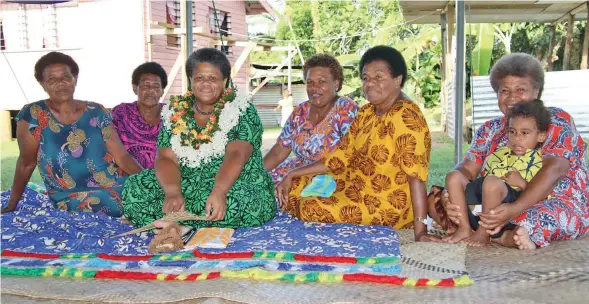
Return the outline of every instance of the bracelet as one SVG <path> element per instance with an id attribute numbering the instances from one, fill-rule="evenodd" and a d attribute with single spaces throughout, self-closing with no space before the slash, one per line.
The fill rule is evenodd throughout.
<path id="1" fill-rule="evenodd" d="M 414 220 L 414 222 L 418 222 L 422 223 L 427 226 L 427 222 L 428 223 L 426 218 L 416 217 Z"/>

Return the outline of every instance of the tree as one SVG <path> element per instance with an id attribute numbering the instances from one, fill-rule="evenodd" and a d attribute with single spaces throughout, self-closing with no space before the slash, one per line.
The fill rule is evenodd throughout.
<path id="1" fill-rule="evenodd" d="M 288 0 L 284 15 L 280 19 L 280 21 L 277 26 L 276 39 L 283 45 L 287 45 L 279 40 L 296 40 L 299 47 L 304 58 L 308 58 L 316 54 L 314 42 L 305 40 L 314 40 L 315 38 L 313 31 L 313 18 L 311 8 L 308 1 L 296 0 Z M 300 64 L 300 58 L 297 56 L 293 56 L 293 63 Z M 290 22 L 292 26 L 292 31 L 289 23 Z"/>

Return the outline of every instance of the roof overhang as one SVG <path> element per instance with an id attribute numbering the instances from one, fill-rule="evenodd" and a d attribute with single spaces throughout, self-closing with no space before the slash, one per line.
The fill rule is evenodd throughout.
<path id="1" fill-rule="evenodd" d="M 569 14 L 575 15 L 576 20 L 587 20 L 587 0 L 516 0 L 512 1 L 508 0 L 498 1 L 470 0 L 465 2 L 465 21 L 468 23 L 501 23 L 524 22 L 547 23 L 561 22 L 567 20 Z M 404 17 L 407 22 L 413 24 L 440 24 L 440 14 L 446 10 L 449 5 L 453 5 L 456 1 L 430 0 L 423 1 L 419 0 L 400 0 L 399 2 L 402 8 Z"/>
<path id="2" fill-rule="evenodd" d="M 267 13 L 268 14 L 273 18 L 275 19 L 276 17 L 276 13 L 270 4 L 265 0 L 245 0 L 246 15 L 255 15 Z"/>

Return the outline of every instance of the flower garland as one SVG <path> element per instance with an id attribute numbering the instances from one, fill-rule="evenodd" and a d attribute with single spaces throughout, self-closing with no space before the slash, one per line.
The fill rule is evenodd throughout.
<path id="1" fill-rule="evenodd" d="M 249 100 L 245 95 L 234 89 L 228 88 L 217 103 L 206 126 L 199 132 L 194 128 L 189 128 L 189 121 L 194 120 L 194 104 L 195 100 L 194 95 L 190 91 L 184 96 L 171 96 L 169 106 L 162 109 L 162 120 L 164 127 L 171 131 L 172 135 L 170 140 L 172 148 L 181 164 L 189 167 L 196 168 L 211 161 L 211 159 L 220 156 L 224 153 L 228 140 L 227 133 L 238 124 L 241 114 L 249 105 Z"/>

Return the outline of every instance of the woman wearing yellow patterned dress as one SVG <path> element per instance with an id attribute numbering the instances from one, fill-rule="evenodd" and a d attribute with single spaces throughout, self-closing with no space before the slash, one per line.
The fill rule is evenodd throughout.
<path id="1" fill-rule="evenodd" d="M 347 134 L 336 149 L 324 156 L 321 160 L 289 172 L 277 187 L 279 202 L 283 208 L 303 221 L 373 225 L 385 225 L 397 228 L 415 227 L 415 239 L 419 241 L 438 240 L 428 234 L 425 219 L 427 214 L 426 199 L 426 184 L 431 146 L 431 136 L 426 122 L 418 106 L 407 98 L 402 89 L 407 77 L 407 68 L 403 57 L 396 49 L 384 46 L 378 46 L 368 50 L 361 58 L 360 67 L 364 93 L 369 103 L 360 109 Z M 333 180 L 335 185 L 333 193 L 325 193 L 320 196 L 308 196 L 306 192 L 313 178 L 322 174 L 321 180 Z"/>

